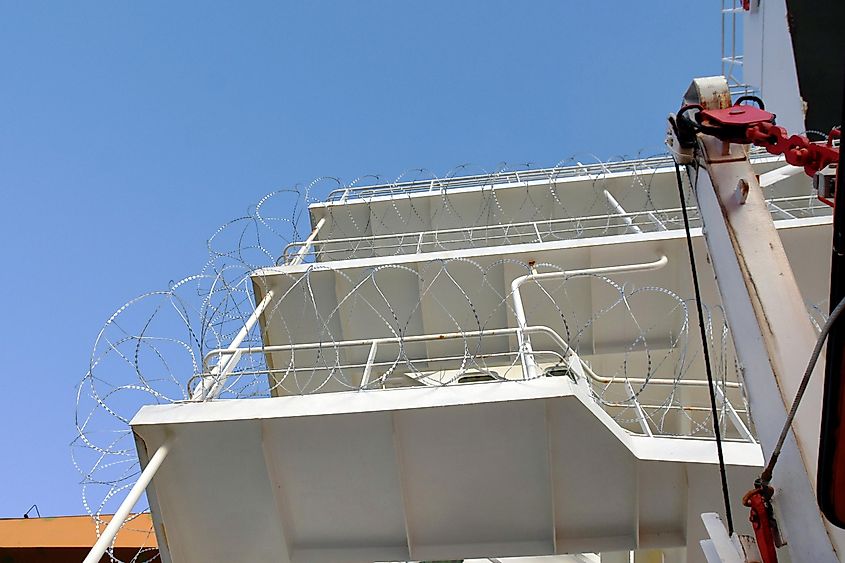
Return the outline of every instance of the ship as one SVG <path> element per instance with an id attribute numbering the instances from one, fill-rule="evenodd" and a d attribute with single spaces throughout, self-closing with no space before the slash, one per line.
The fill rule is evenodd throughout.
<path id="1" fill-rule="evenodd" d="M 754 48 L 788 36 L 785 1 L 722 3 L 725 30 L 744 20 L 745 54 L 737 55 L 736 32 L 723 36 L 723 76 L 694 80 L 671 124 L 667 155 L 609 162 L 583 159 L 545 168 L 432 175 L 420 169 L 392 182 L 322 180 L 303 189 L 277 191 L 260 200 L 251 214 L 224 226 L 209 241 L 210 259 L 202 273 L 122 306 L 102 329 L 80 392 L 79 442 L 95 458 L 86 474 L 100 539 L 85 561 L 99 561 L 145 493 L 162 562 L 271 561 L 306 563 L 441 561 L 644 562 L 764 561 L 758 525 L 748 521 L 748 492 L 770 458 L 804 367 L 830 310 L 832 210 L 815 176 L 759 143 L 729 138 L 699 124 L 691 142 L 677 123 L 687 111 L 730 110 L 738 98 L 764 99 L 782 127 L 803 133 L 806 118 L 797 68 Z M 779 555 L 794 561 L 836 561 L 843 534 L 820 513 L 813 493 L 823 379 L 819 375 L 807 387 L 808 414 L 796 417 L 774 480 Z M 114 518 L 99 520 L 109 505 L 119 502 Z M 839 150 L 832 138 L 814 145 Z"/>

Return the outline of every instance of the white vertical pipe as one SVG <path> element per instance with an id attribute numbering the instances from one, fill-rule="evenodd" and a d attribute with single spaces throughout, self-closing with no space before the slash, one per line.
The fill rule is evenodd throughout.
<path id="1" fill-rule="evenodd" d="M 372 367 L 376 357 L 378 342 L 377 340 L 373 340 L 371 346 L 367 360 L 364 370 L 360 387 L 363 389 L 368 383 L 371 375 Z"/>
<path id="2" fill-rule="evenodd" d="M 637 412 L 638 420 L 642 430 L 648 437 L 653 437 L 653 434 L 650 428 L 645 412 L 636 396 L 636 394 L 630 382 L 626 380 L 625 385 L 628 392 Z"/>
<path id="3" fill-rule="evenodd" d="M 107 549 L 113 542 L 118 532 L 123 525 L 131 510 L 136 504 L 156 473 L 169 452 L 169 444 L 165 441 L 156 451 L 134 485 L 85 559 L 82 563 L 98 563 Z"/>
<path id="4" fill-rule="evenodd" d="M 519 347 L 520 359 L 522 364 L 524 377 L 531 380 L 537 376 L 537 370 L 530 341 L 525 331 L 527 325 L 525 312 L 519 288 L 524 281 L 531 277 L 531 274 L 514 279 L 511 285 L 511 291 L 514 303 L 514 311 L 517 322 L 517 335 Z"/>

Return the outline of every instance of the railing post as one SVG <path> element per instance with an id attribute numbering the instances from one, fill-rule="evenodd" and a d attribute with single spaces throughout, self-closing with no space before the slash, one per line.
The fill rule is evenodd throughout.
<path id="1" fill-rule="evenodd" d="M 371 374 L 373 364 L 375 360 L 377 351 L 378 344 L 378 340 L 373 340 L 370 349 L 369 353 L 362 377 L 360 388 L 362 389 L 368 385 Z"/>
<path id="2" fill-rule="evenodd" d="M 646 415 L 641 405 L 638 400 L 630 382 L 626 380 L 625 385 L 628 392 L 636 410 L 639 423 L 644 433 L 649 437 L 653 437 L 653 434 L 648 423 Z"/>

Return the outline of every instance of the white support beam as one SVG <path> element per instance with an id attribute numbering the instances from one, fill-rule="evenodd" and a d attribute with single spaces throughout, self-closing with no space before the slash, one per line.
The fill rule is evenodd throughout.
<path id="1" fill-rule="evenodd" d="M 291 260 L 290 265 L 298 265 L 302 263 L 307 255 L 310 251 L 321 229 L 324 225 L 326 221 L 326 217 L 322 217 L 318 222 L 311 233 L 293 259 Z M 346 194 L 344 196 L 345 199 Z"/>
<path id="2" fill-rule="evenodd" d="M 98 563 L 106 551 L 112 544 L 117 534 L 122 527 L 133 508 L 140 498 L 167 456 L 170 446 L 166 442 L 159 447 L 151 458 L 134 485 L 110 521 L 108 525 L 82 563 Z"/>
<path id="3" fill-rule="evenodd" d="M 695 189 L 709 253 L 748 391 L 752 417 L 755 421 L 761 445 L 766 456 L 771 454 L 786 416 L 786 405 L 791 404 L 816 338 L 802 297 L 757 179 L 742 148 L 736 146 L 726 155 L 722 143 L 715 138 L 699 135 L 700 161 L 698 167 L 689 166 L 688 170 Z M 793 425 L 794 437 L 787 441 L 772 484 L 778 491 L 778 507 L 783 517 L 781 526 L 787 537 L 793 561 L 837 561 L 832 541 L 841 542 L 842 534 L 827 526 L 817 507 L 814 493 L 819 433 L 823 367 L 819 366 L 803 401 L 810 406 L 800 412 Z M 742 180 L 748 184 L 747 198 L 737 189 Z M 751 488 L 752 483 L 735 485 L 735 492 Z"/>
<path id="4" fill-rule="evenodd" d="M 625 224 L 627 225 L 628 229 L 638 234 L 643 231 L 634 223 L 632 218 L 613 196 L 608 190 L 604 189 L 603 192 L 607 202 L 620 216 Z"/>
<path id="5" fill-rule="evenodd" d="M 225 386 L 228 376 L 234 370 L 242 355 L 245 350 L 238 348 L 255 325 L 259 318 L 273 298 L 274 292 L 269 290 L 242 327 L 228 348 L 218 352 L 219 359 L 217 364 L 211 369 L 209 374 L 202 377 L 192 394 L 192 400 L 205 400 L 217 398 Z"/>

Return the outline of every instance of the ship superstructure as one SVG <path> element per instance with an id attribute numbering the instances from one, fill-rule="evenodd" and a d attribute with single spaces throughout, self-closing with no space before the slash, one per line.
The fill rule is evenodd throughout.
<path id="1" fill-rule="evenodd" d="M 96 519 L 120 490 L 132 487 L 86 562 L 97 561 L 146 490 L 162 561 L 288 561 L 292 562 L 449 561 L 649 562 L 758 561 L 729 537 L 719 520 L 728 498 L 736 532 L 750 534 L 741 497 L 760 474 L 798 384 L 797 374 L 829 308 L 832 209 L 820 200 L 803 168 L 749 146 L 755 140 L 696 126 L 685 132 L 672 121 L 668 156 L 609 162 L 580 159 L 550 168 L 432 176 L 420 169 L 392 183 L 317 181 L 302 192 L 282 190 L 264 197 L 250 214 L 225 226 L 209 240 L 210 261 L 202 273 L 128 303 L 106 322 L 79 395 L 94 406 L 81 408 L 77 423 L 84 447 L 95 456 L 85 487 L 107 486 L 102 499 L 90 504 Z M 730 110 L 731 95 L 763 94 L 790 131 L 801 132 L 807 102 L 813 111 L 829 103 L 804 81 L 799 98 L 798 76 L 819 69 L 804 62 L 797 72 L 786 26 L 787 2 L 722 2 L 724 76 L 695 80 L 680 111 Z M 796 418 L 775 482 L 790 552 L 800 560 L 835 561 L 845 539 L 820 517 L 813 498 L 817 412 Z M 132 427 L 129 435 L 98 434 L 102 418 Z M 694 299 L 688 242 L 695 254 L 702 299 Z M 163 338 L 155 332 L 163 310 L 177 318 Z M 723 491 L 717 452 L 717 428 L 728 492 Z M 813 402 L 821 396 L 818 377 L 807 391 Z M 710 353 L 713 386 L 706 377 L 704 350 Z M 135 482 L 136 449 L 143 470 Z M 748 24 L 740 40 L 737 19 Z"/>
<path id="2" fill-rule="evenodd" d="M 244 314 L 231 344 L 206 351 L 185 401 L 143 407 L 131 422 L 144 472 L 163 561 L 410 561 L 593 553 L 592 560 L 627 561 L 633 551 L 639 561 L 703 561 L 698 542 L 707 537 L 699 515 L 721 509 L 721 495 L 710 408 L 675 173 L 671 158 L 614 162 L 342 188 L 306 208 L 311 231 L 276 251 L 275 263 L 250 273 L 254 310 Z M 692 237 L 698 257 L 710 352 L 713 358 L 728 480 L 747 486 L 764 462 L 747 409 L 743 384 L 694 207 L 691 203 Z M 766 200 L 812 316 L 826 296 L 826 255 L 805 252 L 829 237 L 831 209 L 814 198 L 809 180 L 775 157 L 754 157 Z M 688 202 L 695 201 L 690 184 L 684 182 Z"/>

